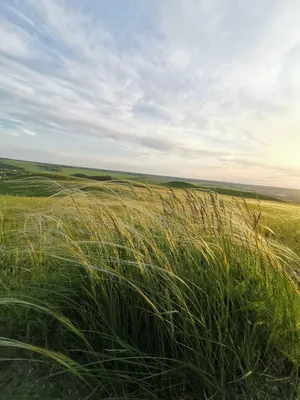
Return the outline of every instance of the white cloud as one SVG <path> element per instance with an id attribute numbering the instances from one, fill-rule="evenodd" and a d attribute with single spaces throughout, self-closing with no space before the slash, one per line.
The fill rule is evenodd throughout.
<path id="1" fill-rule="evenodd" d="M 23 129 L 23 132 L 28 135 L 31 136 L 36 136 L 36 132 L 33 131 L 28 129 Z"/>
<path id="2" fill-rule="evenodd" d="M 0 97 L 2 91 L 2 114 L 11 120 L 14 129 L 35 137 L 35 132 L 43 132 L 45 143 L 39 142 L 41 147 L 54 146 L 58 137 L 68 137 L 70 153 L 76 136 L 93 145 L 103 157 L 102 140 L 106 138 L 111 153 L 122 153 L 124 168 L 136 158 L 151 171 L 163 173 L 167 168 L 176 174 L 215 179 L 266 180 L 271 167 L 284 173 L 300 166 L 295 150 L 300 146 L 299 126 L 300 106 L 299 84 L 300 80 L 300 32 L 297 28 L 300 5 L 296 0 L 275 3 L 271 0 L 254 3 L 247 0 L 232 1 L 204 0 L 166 0 L 162 2 L 143 2 L 148 21 L 151 17 L 151 27 L 137 25 L 142 13 L 119 26 L 114 19 L 121 21 L 123 10 L 106 15 L 111 6 L 104 8 L 97 2 L 91 2 L 89 11 L 83 1 L 31 0 L 17 1 L 13 13 L 18 20 L 3 19 L 0 28 L 8 40 L 4 44 L 0 42 L 0 51 L 11 56 L 27 57 L 26 63 L 0 54 Z M 247 160 L 243 165 L 227 161 L 233 159 Z M 289 184 L 295 181 L 289 176 Z"/>
<path id="3" fill-rule="evenodd" d="M 0 53 L 2 52 L 13 56 L 22 57 L 26 57 L 29 55 L 30 39 L 29 35 L 20 28 L 11 23 L 0 18 Z"/>

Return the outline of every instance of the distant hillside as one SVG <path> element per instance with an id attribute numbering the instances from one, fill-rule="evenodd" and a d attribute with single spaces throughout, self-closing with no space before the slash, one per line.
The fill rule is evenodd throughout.
<path id="1" fill-rule="evenodd" d="M 227 188 L 217 187 L 203 187 L 202 189 L 214 191 L 219 194 L 224 195 L 238 197 L 257 199 L 264 200 L 281 202 L 284 201 L 275 197 L 262 194 L 254 192 L 255 191 L 244 191 Z"/>
<path id="2" fill-rule="evenodd" d="M 166 186 L 172 188 L 186 189 L 190 188 L 199 189 L 199 186 L 192 184 L 188 182 L 183 181 L 179 181 L 175 180 L 177 181 L 171 181 L 164 183 L 160 184 L 163 186 Z"/>
<path id="3" fill-rule="evenodd" d="M 35 162 L 7 159 L 9 158 L 0 158 L 0 177 L 6 177 L 23 173 L 39 173 L 52 174 L 52 178 L 57 179 L 54 175 L 58 173 L 66 177 L 81 177 L 86 179 L 92 175 L 91 179 L 100 181 L 109 180 L 105 177 L 111 177 L 114 182 L 117 180 L 129 180 L 134 187 L 144 183 L 149 184 L 163 185 L 170 188 L 187 189 L 198 188 L 199 190 L 203 189 L 214 190 L 221 194 L 233 196 L 243 196 L 249 198 L 255 198 L 257 192 L 260 198 L 266 200 L 272 200 L 277 199 L 292 202 L 296 202 L 300 203 L 300 189 L 291 189 L 267 186 L 262 186 L 229 182 L 203 180 L 203 179 L 182 178 L 169 176 L 127 172 L 122 171 L 72 166 L 52 164 L 41 162 Z"/>
<path id="4" fill-rule="evenodd" d="M 99 181 L 109 181 L 114 179 L 114 178 L 108 175 L 88 175 L 80 173 L 74 173 L 76 174 L 72 174 L 71 176 L 79 178 L 94 180 Z"/>
<path id="5" fill-rule="evenodd" d="M 193 184 L 189 182 L 176 180 L 174 181 L 170 181 L 165 183 L 161 183 L 160 185 L 171 188 L 178 189 L 191 189 L 205 191 L 210 191 L 215 192 L 221 195 L 236 197 L 251 198 L 253 199 L 258 198 L 261 200 L 276 201 L 283 201 L 275 197 L 262 194 L 258 194 L 253 191 L 237 190 L 229 188 L 216 187 L 210 186 L 202 186 Z"/>

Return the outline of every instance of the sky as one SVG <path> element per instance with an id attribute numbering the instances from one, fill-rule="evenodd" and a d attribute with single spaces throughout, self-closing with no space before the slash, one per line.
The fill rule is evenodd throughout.
<path id="1" fill-rule="evenodd" d="M 183 177 L 300 188 L 300 0 L 0 0 L 0 156 L 28 160 Z"/>

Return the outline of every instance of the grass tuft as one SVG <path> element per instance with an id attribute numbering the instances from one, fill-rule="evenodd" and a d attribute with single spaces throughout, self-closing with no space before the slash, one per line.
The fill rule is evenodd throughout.
<path id="1" fill-rule="evenodd" d="M 38 394 L 44 381 L 48 383 L 47 398 L 132 399 L 296 399 L 299 394 L 300 337 L 300 297 L 296 271 L 300 264 L 299 258 L 293 251 L 276 241 L 273 234 L 265 235 L 266 229 L 259 203 L 251 206 L 244 200 L 223 198 L 214 193 L 204 193 L 193 191 L 155 191 L 146 186 L 140 190 L 126 184 L 94 183 L 100 190 L 92 194 L 77 188 L 68 189 L 48 202 L 38 204 L 34 210 L 3 203 L 0 216 L 0 251 L 1 325 L 0 352 L 5 376 L 11 375 L 15 365 L 21 363 L 25 376 L 33 362 L 40 366 L 34 377 L 28 380 L 28 386 L 34 380 Z M 21 376 L 17 382 L 5 381 L 5 389 L 14 398 L 25 394 Z"/>

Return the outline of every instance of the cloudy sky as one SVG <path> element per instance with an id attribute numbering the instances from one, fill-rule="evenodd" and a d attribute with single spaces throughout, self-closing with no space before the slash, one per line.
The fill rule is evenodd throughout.
<path id="1" fill-rule="evenodd" d="M 22 159 L 178 176 L 284 186 L 300 187 L 300 0 L 51 0 L 0 0 L 0 156 Z"/>

